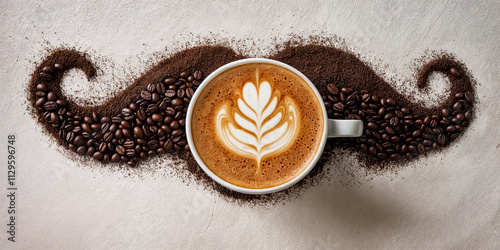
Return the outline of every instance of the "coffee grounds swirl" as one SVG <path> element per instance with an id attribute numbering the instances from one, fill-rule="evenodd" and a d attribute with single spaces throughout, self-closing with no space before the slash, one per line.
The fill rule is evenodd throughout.
<path id="1" fill-rule="evenodd" d="M 79 154 L 85 154 L 103 162 L 123 162 L 134 165 L 142 159 L 161 153 L 172 153 L 188 162 L 187 168 L 196 179 L 231 197 L 242 197 L 246 199 L 258 199 L 229 191 L 210 180 L 199 168 L 188 151 L 184 133 L 185 109 L 196 88 L 196 84 L 202 81 L 205 76 L 224 64 L 243 58 L 231 49 L 223 46 L 201 46 L 182 51 L 160 62 L 136 80 L 126 89 L 102 105 L 96 106 L 81 106 L 64 96 L 60 85 L 65 72 L 74 68 L 82 70 L 89 79 L 95 77 L 96 68 L 85 54 L 72 50 L 56 50 L 38 65 L 32 76 L 28 89 L 28 98 L 39 122 L 47 132 L 56 138 L 61 145 Z M 464 65 L 447 54 L 437 56 L 421 68 L 417 80 L 417 87 L 425 89 L 431 72 L 441 72 L 450 79 L 451 85 L 450 95 L 437 107 L 425 108 L 422 104 L 411 102 L 380 77 L 368 66 L 351 53 L 332 47 L 317 45 L 288 46 L 269 58 L 286 63 L 304 73 L 316 86 L 322 95 L 330 118 L 362 119 L 366 128 L 361 138 L 330 140 L 320 163 L 306 179 L 316 178 L 322 170 L 321 162 L 325 161 L 332 147 L 341 146 L 354 149 L 362 153 L 360 159 L 369 167 L 393 161 L 407 161 L 433 150 L 445 147 L 463 133 L 473 120 L 473 107 L 475 100 L 473 81 Z M 300 190 L 300 184 L 294 188 Z"/>

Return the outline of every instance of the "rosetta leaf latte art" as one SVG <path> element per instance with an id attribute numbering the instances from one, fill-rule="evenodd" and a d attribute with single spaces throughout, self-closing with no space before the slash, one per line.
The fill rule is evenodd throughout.
<path id="1" fill-rule="evenodd" d="M 219 139 L 233 152 L 245 157 L 254 158 L 257 162 L 257 168 L 256 173 L 260 173 L 261 169 L 261 162 L 264 156 L 284 151 L 292 144 L 298 132 L 299 123 L 296 105 L 292 99 L 286 96 L 282 97 L 279 92 L 275 90 L 269 81 L 265 81 L 259 82 L 258 72 L 256 83 L 250 82 L 245 83 L 241 92 L 241 97 L 237 99 L 237 107 L 223 106 L 219 111 L 217 117 L 217 130 Z"/>

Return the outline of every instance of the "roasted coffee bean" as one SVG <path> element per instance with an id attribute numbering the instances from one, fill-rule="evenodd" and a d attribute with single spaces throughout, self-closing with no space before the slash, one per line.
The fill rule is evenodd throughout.
<path id="1" fill-rule="evenodd" d="M 150 104 L 147 106 L 146 113 L 150 114 L 153 113 L 155 113 L 157 110 L 157 106 L 154 104 Z"/>
<path id="2" fill-rule="evenodd" d="M 134 127 L 133 132 L 135 137 L 138 138 L 143 138 L 144 134 L 143 131 L 144 130 L 139 127 Z"/>
<path id="3" fill-rule="evenodd" d="M 164 145 L 164 148 L 166 152 L 170 152 L 173 148 L 173 144 L 174 144 L 172 140 L 170 138 L 169 141 L 168 139 Z"/>
<path id="4" fill-rule="evenodd" d="M 149 91 L 145 90 L 143 91 L 142 91 L 140 96 L 145 100 L 150 101 L 152 97 L 151 93 Z"/>
<path id="5" fill-rule="evenodd" d="M 123 108 L 121 112 L 122 115 L 125 116 L 129 116 L 133 113 L 132 112 L 129 108 Z"/>
<path id="6" fill-rule="evenodd" d="M 100 121 L 102 123 L 110 123 L 111 122 L 111 118 L 106 116 L 104 117 L 102 117 Z"/>
<path id="7" fill-rule="evenodd" d="M 183 98 L 185 95 L 185 90 L 184 89 L 180 89 L 177 91 L 177 95 L 179 98 Z"/>
<path id="8" fill-rule="evenodd" d="M 395 127 L 399 125 L 399 118 L 397 117 L 392 117 L 390 120 L 389 124 L 391 125 L 389 126 Z"/>
<path id="9" fill-rule="evenodd" d="M 74 138 L 75 137 L 74 132 L 70 131 L 71 132 L 68 132 L 65 139 L 66 139 L 66 141 L 70 143 L 73 142 Z"/>
<path id="10" fill-rule="evenodd" d="M 159 146 L 159 142 L 156 140 L 152 140 L 147 143 L 148 148 L 154 150 L 158 148 Z"/>
<path id="11" fill-rule="evenodd" d="M 438 137 L 438 143 L 441 145 L 445 145 L 447 141 L 447 138 L 445 134 L 440 134 Z"/>
<path id="12" fill-rule="evenodd" d="M 386 103 L 390 106 L 395 106 L 396 104 L 396 103 L 395 99 L 391 98 L 387 98 Z"/>
<path id="13" fill-rule="evenodd" d="M 159 115 L 161 114 L 156 113 L 152 115 L 152 119 L 153 121 L 158 122 L 163 121 L 163 116 Z"/>
<path id="14" fill-rule="evenodd" d="M 423 142 L 422 142 L 424 146 L 432 146 L 433 142 L 430 140 L 423 140 Z"/>
<path id="15" fill-rule="evenodd" d="M 106 134 L 104 133 L 108 132 L 110 126 L 109 123 L 102 123 L 100 126 L 100 131 L 102 134 Z"/>
<path id="16" fill-rule="evenodd" d="M 142 130 L 144 134 L 144 136 L 149 137 L 151 136 L 151 133 L 149 127 L 147 125 L 143 125 Z"/>
<path id="17" fill-rule="evenodd" d="M 417 148 L 419 153 L 422 154 L 424 154 L 426 151 L 425 146 L 422 144 L 418 144 Z"/>
<path id="18" fill-rule="evenodd" d="M 460 76 L 460 72 L 455 68 L 451 67 L 453 68 L 450 68 L 450 71 L 451 75 L 455 76 L 456 77 Z"/>
<path id="19" fill-rule="evenodd" d="M 137 152 L 133 149 L 126 149 L 125 154 L 126 156 L 130 158 L 130 157 L 134 157 L 136 153 Z"/>
<path id="20" fill-rule="evenodd" d="M 51 101 L 49 101 L 45 103 L 44 106 L 45 110 L 48 111 L 53 111 L 57 109 L 58 107 L 56 103 L 57 102 Z"/>
<path id="21" fill-rule="evenodd" d="M 45 84 L 39 83 L 38 85 L 37 83 L 36 90 L 46 92 L 48 91 L 48 89 Z"/>
<path id="22" fill-rule="evenodd" d="M 370 146 L 368 150 L 369 154 L 373 156 L 375 156 L 377 153 L 377 151 L 375 147 L 374 146 Z"/>
<path id="23" fill-rule="evenodd" d="M 39 74 L 42 80 L 49 81 L 51 81 L 53 79 L 52 75 L 48 74 L 44 72 L 40 72 L 40 74 Z"/>
<path id="24" fill-rule="evenodd" d="M 156 85 L 152 83 L 149 83 L 146 88 L 147 91 L 151 93 L 155 92 L 156 90 Z"/>
<path id="25" fill-rule="evenodd" d="M 191 88 L 187 88 L 186 91 L 186 96 L 191 99 L 192 98 L 194 94 L 194 90 Z"/>
<path id="26" fill-rule="evenodd" d="M 377 124 L 373 122 L 369 122 L 367 125 L 367 128 L 373 131 L 376 131 L 378 128 Z"/>
<path id="27" fill-rule="evenodd" d="M 156 84 L 156 89 L 159 94 L 164 94 L 166 90 L 166 88 L 164 84 L 164 83 L 161 82 Z"/>
<path id="28" fill-rule="evenodd" d="M 116 152 L 120 155 L 124 155 L 126 153 L 125 148 L 121 145 L 117 145 L 115 148 Z"/>
<path id="29" fill-rule="evenodd" d="M 135 146 L 135 145 L 134 141 L 126 141 L 123 145 L 123 147 L 127 149 L 134 148 Z"/>
<path id="30" fill-rule="evenodd" d="M 116 116 L 117 117 L 114 117 L 110 120 L 114 123 L 121 123 L 122 119 L 120 117 Z"/>
<path id="31" fill-rule="evenodd" d="M 53 92 L 49 92 L 47 95 L 47 100 L 50 101 L 56 101 L 57 99 L 57 95 Z"/>
<path id="32" fill-rule="evenodd" d="M 455 130 L 455 126 L 453 125 L 449 125 L 451 126 L 447 126 L 445 130 L 447 133 L 453 133 Z"/>
<path id="33" fill-rule="evenodd" d="M 464 129 L 464 127 L 460 125 L 455 125 L 455 130 L 458 132 L 462 132 Z"/>
<path id="34" fill-rule="evenodd" d="M 151 96 L 151 100 L 153 103 L 157 103 L 160 99 L 160 95 L 159 94 L 155 92 L 155 94 L 154 92 Z"/>
<path id="35" fill-rule="evenodd" d="M 101 142 L 98 148 L 98 151 L 102 153 L 104 153 L 107 149 L 107 143 L 105 142 Z"/>
<path id="36" fill-rule="evenodd" d="M 382 107 L 378 110 L 378 115 L 381 116 L 385 115 L 386 111 L 386 108 Z"/>
<path id="37" fill-rule="evenodd" d="M 395 132 L 393 128 L 391 127 L 386 127 L 385 130 L 389 136 L 390 134 L 391 136 L 395 134 Z"/>
<path id="38" fill-rule="evenodd" d="M 44 106 L 44 105 L 47 101 L 48 100 L 44 97 L 42 97 L 38 99 L 37 100 L 35 103 L 35 105 L 36 107 L 40 107 Z"/>
<path id="39" fill-rule="evenodd" d="M 453 105 L 453 109 L 457 111 L 461 109 L 462 107 L 462 103 L 461 102 L 457 102 Z"/>
<path id="40" fill-rule="evenodd" d="M 474 98 L 471 92 L 468 91 L 464 93 L 464 95 L 467 101 L 471 103 L 473 103 Z"/>
<path id="41" fill-rule="evenodd" d="M 140 120 L 145 120 L 146 118 L 146 112 L 142 109 L 140 109 L 137 113 L 137 118 Z"/>
<path id="42" fill-rule="evenodd" d="M 194 72 L 193 75 L 194 79 L 199 80 L 202 78 L 202 72 L 198 70 Z"/>
<path id="43" fill-rule="evenodd" d="M 462 113 L 458 113 L 457 115 L 456 113 L 456 118 L 458 121 L 462 121 L 465 117 Z"/>
<path id="44" fill-rule="evenodd" d="M 472 111 L 471 110 L 467 110 L 464 115 L 464 117 L 466 120 L 470 120 L 472 117 Z"/>
<path id="45" fill-rule="evenodd" d="M 161 112 L 162 111 L 166 109 L 168 105 L 168 102 L 165 100 L 163 100 L 159 103 L 158 108 Z"/>
<path id="46" fill-rule="evenodd" d="M 54 112 L 51 112 L 50 115 L 50 122 L 53 124 L 57 124 L 59 123 L 59 119 L 58 115 Z"/>
<path id="47" fill-rule="evenodd" d="M 128 129 L 122 129 L 123 136 L 127 138 L 133 137 L 132 136 L 132 132 Z"/>
<path id="48" fill-rule="evenodd" d="M 177 80 L 173 78 L 166 78 L 164 81 L 165 84 L 168 85 L 175 84 L 173 83 L 177 82 Z"/>
<path id="49" fill-rule="evenodd" d="M 328 92 L 334 95 L 338 95 L 339 93 L 339 91 L 337 87 L 333 84 L 328 84 L 327 87 Z"/>
<path id="50" fill-rule="evenodd" d="M 387 158 L 387 154 L 383 153 L 379 153 L 378 152 L 377 157 L 381 159 L 386 159 Z"/>
<path id="51" fill-rule="evenodd" d="M 176 95 L 176 91 L 174 90 L 168 90 L 165 92 L 165 96 L 171 98 L 175 96 Z"/>
<path id="52" fill-rule="evenodd" d="M 175 137 L 180 136 L 184 134 L 184 130 L 182 129 L 175 129 L 177 130 L 173 130 L 172 133 L 172 137 Z"/>
<path id="53" fill-rule="evenodd" d="M 174 106 L 179 106 L 183 104 L 183 100 L 178 98 L 176 98 L 172 100 L 171 104 Z"/>
<path id="54" fill-rule="evenodd" d="M 415 130 L 414 132 L 413 130 L 412 137 L 417 138 L 421 136 L 421 131 L 419 130 Z"/>

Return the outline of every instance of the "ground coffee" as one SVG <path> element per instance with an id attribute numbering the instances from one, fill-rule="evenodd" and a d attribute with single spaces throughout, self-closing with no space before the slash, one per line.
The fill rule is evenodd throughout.
<path id="1" fill-rule="evenodd" d="M 182 159 L 187 163 L 187 169 L 197 181 L 227 197 L 234 198 L 239 201 L 272 200 L 278 195 L 262 196 L 249 196 L 229 191 L 210 180 L 198 166 L 189 152 L 184 133 L 185 113 L 191 97 L 203 78 L 222 65 L 243 58 L 231 49 L 223 46 L 201 46 L 182 51 L 160 62 L 136 80 L 126 89 L 100 106 L 80 106 L 65 96 L 61 89 L 61 80 L 67 69 L 78 68 L 90 78 L 95 76 L 96 68 L 86 55 L 74 50 L 57 49 L 37 66 L 28 87 L 28 98 L 40 124 L 65 147 L 79 154 L 88 155 L 102 162 L 122 162 L 134 167 L 142 159 L 164 153 L 171 153 L 174 157 Z M 363 120 L 366 129 L 362 137 L 329 140 L 324 156 L 306 179 L 293 188 L 298 191 L 323 171 L 323 164 L 328 159 L 332 147 L 339 146 L 357 149 L 360 153 L 360 159 L 366 167 L 383 167 L 394 162 L 400 163 L 446 146 L 460 135 L 473 119 L 474 89 L 473 81 L 464 65 L 447 54 L 436 56 L 422 67 L 417 79 L 418 87 L 425 89 L 431 72 L 441 72 L 449 78 L 451 83 L 450 95 L 438 107 L 426 108 L 420 103 L 411 102 L 375 73 L 372 69 L 353 54 L 334 47 L 319 45 L 288 45 L 269 58 L 287 63 L 305 74 L 316 86 L 322 95 L 330 118 Z M 287 195 L 292 191 L 288 190 L 282 193 Z"/>

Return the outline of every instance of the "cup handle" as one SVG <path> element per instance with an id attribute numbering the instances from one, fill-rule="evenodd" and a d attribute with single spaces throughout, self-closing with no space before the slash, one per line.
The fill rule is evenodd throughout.
<path id="1" fill-rule="evenodd" d="M 358 137 L 362 135 L 363 131 L 363 122 L 360 120 L 344 120 L 328 119 L 328 138 L 345 137 Z"/>

